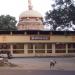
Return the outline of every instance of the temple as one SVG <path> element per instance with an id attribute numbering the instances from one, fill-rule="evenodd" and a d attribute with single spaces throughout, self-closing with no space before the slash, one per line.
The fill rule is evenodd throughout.
<path id="1" fill-rule="evenodd" d="M 75 31 L 65 31 L 67 32 L 63 31 L 48 31 L 46 30 L 45 32 L 42 20 L 43 18 L 41 14 L 33 9 L 32 3 L 31 0 L 28 0 L 28 10 L 21 13 L 19 17 L 19 21 L 17 26 L 18 30 L 16 31 L 0 31 L 0 51 L 9 51 L 11 53 L 12 57 L 40 57 L 55 56 L 75 56 Z"/>

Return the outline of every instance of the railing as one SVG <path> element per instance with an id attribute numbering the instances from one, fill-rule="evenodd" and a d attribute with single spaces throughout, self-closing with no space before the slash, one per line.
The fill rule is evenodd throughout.
<path id="1" fill-rule="evenodd" d="M 69 48 L 68 51 L 68 53 L 75 53 L 75 48 Z"/>
<path id="2" fill-rule="evenodd" d="M 27 49 L 28 53 L 34 53 L 32 52 L 39 53 L 47 53 L 45 52 L 49 53 L 52 53 L 52 49 L 46 49 L 48 50 L 42 49 L 38 49 L 32 50 L 34 49 L 28 49 L 28 51 Z"/>
<path id="3" fill-rule="evenodd" d="M 16 54 L 24 54 L 24 49 L 13 49 L 13 53 Z"/>

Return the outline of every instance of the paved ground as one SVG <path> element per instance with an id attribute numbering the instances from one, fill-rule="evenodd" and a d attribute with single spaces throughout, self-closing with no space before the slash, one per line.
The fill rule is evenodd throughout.
<path id="1" fill-rule="evenodd" d="M 9 59 L 9 62 L 13 63 L 18 65 L 18 67 L 0 67 L 0 71 L 2 69 L 6 69 L 15 70 L 13 69 L 22 70 L 50 70 L 48 71 L 53 70 L 67 71 L 75 71 L 75 57 L 70 57 L 72 58 L 17 58 Z M 52 59 L 57 61 L 57 63 L 54 68 L 50 69 L 49 63 L 50 65 L 50 60 L 52 60 Z"/>
<path id="2" fill-rule="evenodd" d="M 75 71 L 58 71 L 50 70 L 52 71 L 48 70 L 0 70 L 0 75 L 7 75 L 5 74 L 10 75 L 75 75 Z"/>

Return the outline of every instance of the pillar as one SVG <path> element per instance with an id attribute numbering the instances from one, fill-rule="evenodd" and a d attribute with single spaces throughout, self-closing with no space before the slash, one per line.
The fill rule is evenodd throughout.
<path id="1" fill-rule="evenodd" d="M 52 55 L 55 55 L 55 43 L 53 43 L 52 46 Z"/>
<path id="2" fill-rule="evenodd" d="M 13 54 L 13 46 L 14 45 L 10 44 L 10 50 L 12 56 Z"/>
<path id="3" fill-rule="evenodd" d="M 68 54 L 68 44 L 66 44 L 66 54 Z"/>
<path id="4" fill-rule="evenodd" d="M 27 55 L 28 53 L 28 52 L 27 49 L 28 51 L 27 45 L 28 44 L 24 44 L 24 54 Z"/>
<path id="5" fill-rule="evenodd" d="M 47 44 L 45 44 L 45 54 L 47 54 Z"/>
<path id="6" fill-rule="evenodd" d="M 10 32 L 10 35 L 12 35 L 12 32 Z"/>
<path id="7" fill-rule="evenodd" d="M 35 56 L 35 44 L 33 44 L 33 53 Z"/>

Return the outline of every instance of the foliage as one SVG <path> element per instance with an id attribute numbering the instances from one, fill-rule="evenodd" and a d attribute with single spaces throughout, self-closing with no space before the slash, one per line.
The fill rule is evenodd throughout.
<path id="1" fill-rule="evenodd" d="M 16 18 L 9 15 L 3 16 L 5 15 L 1 15 L 0 18 L 0 30 L 16 30 L 17 29 L 16 26 L 17 21 L 14 19 Z"/>
<path id="2" fill-rule="evenodd" d="M 55 30 L 64 31 L 75 30 L 75 24 L 74 26 L 75 22 L 75 9 L 74 0 L 55 0 L 55 4 L 52 5 L 53 9 L 54 10 L 49 10 L 46 14 L 46 15 L 45 19 L 47 24 L 51 25 L 52 29 L 51 27 L 51 30 Z"/>

